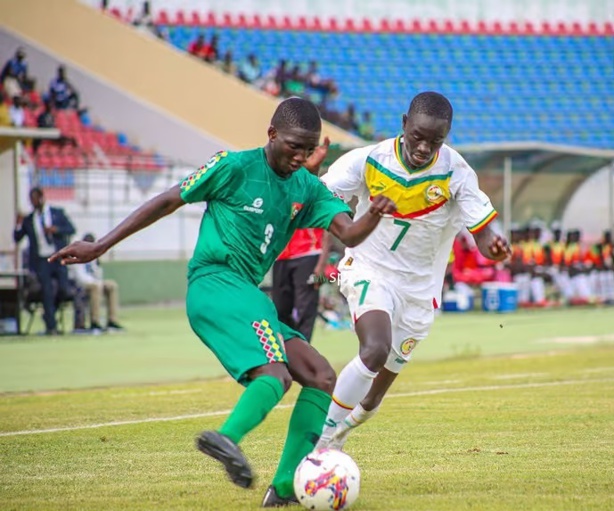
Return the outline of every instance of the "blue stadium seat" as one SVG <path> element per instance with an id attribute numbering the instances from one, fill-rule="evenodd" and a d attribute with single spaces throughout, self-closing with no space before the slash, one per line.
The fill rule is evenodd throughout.
<path id="1" fill-rule="evenodd" d="M 534 140 L 598 147 L 614 147 L 614 69 L 614 38 L 593 36 L 464 35 L 419 33 L 406 34 L 392 33 L 331 32 L 222 28 L 214 30 L 219 36 L 221 50 L 232 49 L 237 61 L 252 52 L 257 53 L 264 68 L 272 68 L 282 58 L 305 65 L 310 60 L 318 60 L 321 75 L 335 79 L 342 93 L 335 103 L 339 109 L 353 102 L 359 110 L 371 110 L 377 131 L 392 137 L 400 131 L 400 117 L 412 95 L 422 90 L 438 90 L 449 96 L 455 106 L 456 118 L 453 139 L 456 144 L 485 141 Z M 202 31 L 208 39 L 212 31 L 198 27 L 168 26 L 171 44 L 184 49 Z"/>

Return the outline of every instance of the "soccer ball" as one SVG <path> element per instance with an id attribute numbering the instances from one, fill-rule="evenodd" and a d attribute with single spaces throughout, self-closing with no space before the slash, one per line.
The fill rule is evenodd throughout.
<path id="1" fill-rule="evenodd" d="M 316 511 L 339 510 L 348 509 L 356 500 L 359 494 L 360 484 L 360 470 L 352 458 L 343 452 L 335 449 L 321 449 L 308 454 L 297 467 L 294 478 L 294 491 L 299 502 L 304 508 Z"/>

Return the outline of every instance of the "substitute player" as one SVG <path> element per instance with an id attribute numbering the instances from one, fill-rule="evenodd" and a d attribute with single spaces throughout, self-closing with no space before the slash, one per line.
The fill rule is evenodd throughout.
<path id="1" fill-rule="evenodd" d="M 281 399 L 294 380 L 303 386 L 291 417 L 287 439 L 276 474 L 263 502 L 263 507 L 272 507 L 293 501 L 293 474 L 300 460 L 313 449 L 321 431 L 335 380 L 335 373 L 326 360 L 297 333 L 279 321 L 273 302 L 257 287 L 297 228 L 325 228 L 351 247 L 359 244 L 376 228 L 383 214 L 395 212 L 394 202 L 382 196 L 375 197 L 370 206 L 357 222 L 351 222 L 349 208 L 303 167 L 318 145 L 321 131 L 321 118 L 312 102 L 292 97 L 279 105 L 272 118 L 266 146 L 248 151 L 217 153 L 201 168 L 182 182 L 142 205 L 109 233 L 94 243 L 76 242 L 50 257 L 65 264 L 84 263 L 99 257 L 119 242 L 186 204 L 203 201 L 207 203 L 194 253 L 188 268 L 187 314 L 192 330 L 215 355 L 231 376 L 246 387 L 235 408 L 219 430 L 202 432 L 197 439 L 197 448 L 223 464 L 230 479 L 240 487 L 251 487 L 253 479 L 252 470 L 238 445 L 247 434 L 260 424 Z"/>
<path id="2" fill-rule="evenodd" d="M 361 246 L 348 248 L 339 265 L 341 290 L 347 299 L 360 343 L 359 353 L 339 374 L 322 436 L 317 446 L 341 448 L 350 429 L 370 418 L 376 411 L 387 390 L 411 356 L 416 344 L 426 338 L 434 319 L 434 309 L 439 303 L 446 268 L 455 235 L 465 226 L 472 233 L 481 253 L 492 260 L 504 260 L 510 252 L 507 241 L 495 232 L 490 224 L 497 214 L 488 198 L 479 188 L 476 174 L 460 155 L 443 143 L 451 128 L 453 112 L 451 104 L 443 95 L 425 91 L 414 98 L 407 114 L 403 116 L 403 135 L 377 144 L 351 151 L 336 161 L 322 178 L 331 191 L 347 200 L 358 197 L 356 216 L 360 219 L 368 210 L 371 197 L 382 193 L 395 201 L 397 208 L 394 218 L 384 219 L 373 234 Z"/>

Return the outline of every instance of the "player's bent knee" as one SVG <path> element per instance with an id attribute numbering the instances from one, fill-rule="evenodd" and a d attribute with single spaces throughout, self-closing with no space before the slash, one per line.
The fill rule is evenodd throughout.
<path id="1" fill-rule="evenodd" d="M 276 377 L 281 383 L 285 393 L 290 389 L 293 379 L 284 363 L 272 363 L 261 366 L 254 369 L 249 372 L 249 377 L 251 381 L 260 376 L 266 375 Z"/>
<path id="2" fill-rule="evenodd" d="M 310 376 L 305 382 L 306 386 L 315 388 L 332 395 L 336 382 L 336 374 L 333 368 L 327 363 L 325 364 L 321 364 L 317 367 L 315 369 Z"/>
<path id="3" fill-rule="evenodd" d="M 368 369 L 375 372 L 379 372 L 385 365 L 391 349 L 391 345 L 380 342 L 369 342 L 360 347 L 360 358 Z"/>

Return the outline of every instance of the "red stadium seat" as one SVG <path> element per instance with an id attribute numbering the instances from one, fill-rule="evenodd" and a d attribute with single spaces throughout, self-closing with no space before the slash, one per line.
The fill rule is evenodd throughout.
<path id="1" fill-rule="evenodd" d="M 422 25 L 420 20 L 418 19 L 413 19 L 410 27 L 407 27 L 412 31 L 410 32 L 414 32 L 419 33 L 423 31 Z"/>
<path id="2" fill-rule="evenodd" d="M 559 21 L 556 25 L 556 33 L 559 35 L 566 35 L 570 32 L 571 32 L 568 28 L 566 23 L 562 21 Z"/>
<path id="3" fill-rule="evenodd" d="M 24 110 L 24 123 L 26 127 L 36 127 L 37 125 L 37 119 L 35 113 L 31 110 L 27 108 L 25 109 Z"/>
<path id="4" fill-rule="evenodd" d="M 277 21 L 275 16 L 270 15 L 268 16 L 267 17 L 266 26 L 265 28 L 273 29 L 277 28 Z"/>
<path id="5" fill-rule="evenodd" d="M 309 29 L 307 20 L 305 17 L 305 16 L 299 16 L 297 20 L 296 28 L 300 30 L 306 30 L 308 27 Z"/>
<path id="6" fill-rule="evenodd" d="M 504 31 L 501 22 L 497 21 L 495 21 L 492 26 L 492 32 L 499 35 L 503 33 Z"/>
<path id="7" fill-rule="evenodd" d="M 456 32 L 456 28 L 454 22 L 451 20 L 444 20 L 443 29 L 444 33 L 454 33 Z"/>
<path id="8" fill-rule="evenodd" d="M 42 168 L 51 168 L 52 166 L 52 162 L 50 157 L 46 155 L 42 154 L 38 154 L 36 158 L 36 163 L 37 167 Z"/>
<path id="9" fill-rule="evenodd" d="M 391 31 L 389 20 L 384 18 L 385 19 L 381 19 L 380 24 L 380 30 L 383 32 L 387 32 Z"/>
<path id="10" fill-rule="evenodd" d="M 344 30 L 349 31 L 347 32 L 352 32 L 356 31 L 356 27 L 352 18 L 347 18 L 344 23 Z"/>
<path id="11" fill-rule="evenodd" d="M 229 13 L 224 13 L 222 19 L 222 26 L 227 27 L 231 27 L 233 23 L 231 14 Z"/>
<path id="12" fill-rule="evenodd" d="M 574 22 L 571 26 L 571 33 L 574 35 L 582 35 L 584 32 L 582 25 L 578 22 Z"/>
<path id="13" fill-rule="evenodd" d="M 292 19 L 288 16 L 283 16 L 282 21 L 282 25 L 281 27 L 282 29 L 291 30 L 294 28 Z"/>
<path id="14" fill-rule="evenodd" d="M 158 25 L 169 25 L 170 21 L 167 12 L 164 10 L 160 10 L 154 22 Z"/>
<path id="15" fill-rule="evenodd" d="M 373 31 L 373 27 L 371 21 L 367 18 L 363 18 L 361 23 L 360 30 L 367 32 L 369 32 Z"/>
<path id="16" fill-rule="evenodd" d="M 198 11 L 192 11 L 190 15 L 189 21 L 189 25 L 194 26 L 200 26 L 203 24 L 200 18 Z"/>
<path id="17" fill-rule="evenodd" d="M 548 21 L 544 21 L 541 25 L 541 33 L 550 35 L 554 33 L 553 29 L 551 25 Z"/>
<path id="18" fill-rule="evenodd" d="M 255 14 L 253 17 L 252 24 L 253 27 L 257 28 L 261 28 L 263 27 L 263 23 L 261 18 L 259 14 Z"/>
<path id="19" fill-rule="evenodd" d="M 482 34 L 486 34 L 488 33 L 488 29 L 487 25 L 485 21 L 481 20 L 482 21 L 479 21 L 477 25 L 477 29 L 478 33 Z"/>
<path id="20" fill-rule="evenodd" d="M 431 19 L 428 24 L 428 30 L 431 32 L 437 33 L 439 30 L 439 26 L 437 20 Z"/>
<path id="21" fill-rule="evenodd" d="M 217 22 L 215 14 L 213 11 L 209 11 L 207 14 L 206 21 L 206 25 L 212 27 L 217 25 Z"/>
<path id="22" fill-rule="evenodd" d="M 460 33 L 464 34 L 468 34 L 471 33 L 471 26 L 468 20 L 461 20 L 460 25 Z"/>
<path id="23" fill-rule="evenodd" d="M 315 30 L 319 31 L 323 30 L 322 22 L 318 16 L 315 16 L 312 21 L 312 23 L 311 25 L 314 31 Z"/>
<path id="24" fill-rule="evenodd" d="M 523 32 L 526 34 L 534 34 L 535 32 L 535 28 L 531 22 L 530 21 L 526 21 L 524 24 L 524 28 Z"/>
<path id="25" fill-rule="evenodd" d="M 241 14 L 238 15 L 237 20 L 237 26 L 240 28 L 247 28 L 249 25 L 246 15 L 241 13 Z"/>
<path id="26" fill-rule="evenodd" d="M 339 29 L 338 23 L 336 18 L 331 17 L 329 20 L 328 25 L 328 30 L 333 31 L 338 31 Z"/>
<path id="27" fill-rule="evenodd" d="M 614 23 L 609 22 L 605 22 L 604 25 L 604 34 L 609 35 L 614 35 Z"/>
<path id="28" fill-rule="evenodd" d="M 119 9 L 115 7 L 112 7 L 108 12 L 114 17 L 120 20 L 124 19 Z"/>
<path id="29" fill-rule="evenodd" d="M 176 11 L 175 16 L 175 24 L 180 26 L 188 24 L 183 10 L 180 9 Z"/>
<path id="30" fill-rule="evenodd" d="M 393 31 L 397 32 L 402 33 L 406 31 L 406 27 L 404 21 L 401 19 L 395 19 L 393 27 Z"/>
<path id="31" fill-rule="evenodd" d="M 511 21 L 508 26 L 507 32 L 515 35 L 520 33 L 520 29 L 517 22 L 513 21 Z"/>
<path id="32" fill-rule="evenodd" d="M 588 34 L 591 35 L 599 35 L 600 33 L 600 31 L 596 23 L 594 22 L 590 22 L 588 25 Z"/>

